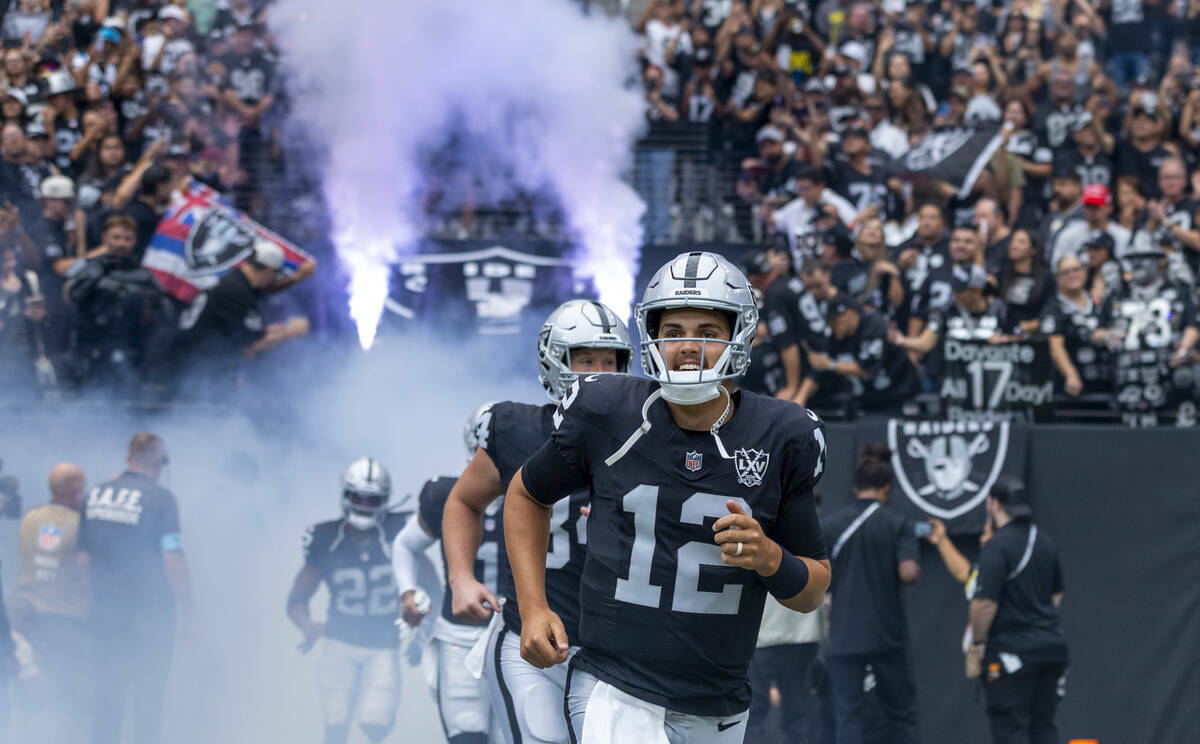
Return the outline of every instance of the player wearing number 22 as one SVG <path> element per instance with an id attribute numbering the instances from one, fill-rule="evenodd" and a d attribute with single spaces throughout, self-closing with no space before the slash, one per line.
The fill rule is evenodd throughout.
<path id="1" fill-rule="evenodd" d="M 554 404 L 536 405 L 505 401 L 492 405 L 489 420 L 478 428 L 479 449 L 453 487 L 443 511 L 443 541 L 454 614 L 464 621 L 488 620 L 499 601 L 473 574 L 489 505 L 502 498 L 511 478 L 524 461 L 545 442 L 553 428 Z M 569 737 L 562 707 L 567 670 L 565 665 L 538 669 L 524 662 L 520 654 L 521 617 L 511 571 L 501 548 L 499 566 L 499 592 L 504 601 L 502 619 L 491 624 L 482 672 L 492 699 L 492 707 L 507 744 L 568 744 Z M 627 331 L 616 314 L 600 303 L 571 299 L 552 312 L 539 331 L 537 346 L 541 381 L 550 399 L 557 402 L 580 374 L 628 374 L 633 350 Z M 553 510 L 551 539 L 542 545 L 539 561 L 544 577 L 543 594 L 573 630 L 579 619 L 579 585 L 584 558 L 585 529 L 580 510 L 587 502 L 587 491 L 580 491 Z"/>
<path id="2" fill-rule="evenodd" d="M 697 252 L 678 256 L 655 273 L 637 310 L 644 370 L 651 379 L 585 376 L 567 392 L 554 416 L 554 433 L 514 477 L 505 501 L 505 536 L 522 612 L 522 657 L 537 667 L 563 662 L 574 640 L 544 598 L 542 556 L 547 541 L 552 506 L 582 487 L 590 490 L 587 556 L 581 581 L 580 651 L 571 661 L 566 703 L 573 741 L 585 744 L 736 744 L 744 739 L 750 697 L 748 670 L 768 592 L 788 608 L 807 613 L 819 607 L 831 575 L 812 494 L 826 464 L 823 425 L 815 415 L 797 404 L 734 389 L 732 381 L 746 370 L 758 314 L 745 276 L 719 255 Z"/>
<path id="3" fill-rule="evenodd" d="M 391 490 L 390 476 L 377 460 L 364 457 L 351 464 L 342 477 L 342 518 L 312 525 L 303 536 L 304 562 L 288 597 L 288 614 L 304 635 L 302 650 L 308 651 L 319 639 L 324 638 L 319 667 L 321 701 L 325 719 L 325 744 L 345 744 L 357 702 L 358 723 L 369 741 L 381 742 L 391 730 L 399 697 L 399 641 L 395 626 L 399 605 L 390 559 L 390 546 L 410 515 L 386 510 Z M 326 624 L 312 622 L 307 603 L 323 581 L 331 594 Z"/>

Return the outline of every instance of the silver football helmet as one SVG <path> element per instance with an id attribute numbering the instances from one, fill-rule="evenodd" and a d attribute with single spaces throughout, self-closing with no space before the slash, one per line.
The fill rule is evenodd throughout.
<path id="1" fill-rule="evenodd" d="M 467 420 L 464 427 L 464 441 L 468 463 L 472 460 L 477 449 L 484 444 L 484 440 L 489 427 L 492 414 L 491 409 L 495 401 L 484 404 L 474 411 Z"/>
<path id="2" fill-rule="evenodd" d="M 539 378 L 552 401 L 559 401 L 579 375 L 571 370 L 570 351 L 579 348 L 609 348 L 617 350 L 617 374 L 629 374 L 631 365 L 633 348 L 626 326 L 613 311 L 601 303 L 587 300 L 569 300 L 552 312 L 539 331 L 537 345 L 539 364 Z"/>
<path id="3" fill-rule="evenodd" d="M 715 253 L 693 252 L 679 255 L 659 269 L 650 280 L 640 303 L 636 306 L 635 315 L 640 335 L 641 361 L 647 376 L 660 382 L 663 399 L 683 405 L 694 405 L 719 397 L 721 381 L 741 376 L 749 368 L 752 343 L 757 331 L 758 312 L 753 292 L 744 274 L 725 258 Z M 708 338 L 671 338 L 669 342 L 692 341 L 701 344 L 701 358 L 709 360 L 709 345 L 724 347 L 710 369 L 670 370 L 665 362 L 664 344 L 669 340 L 657 337 L 663 311 L 680 308 L 694 308 L 719 311 L 727 315 L 732 331 L 731 341 Z"/>
<path id="4" fill-rule="evenodd" d="M 352 527 L 362 530 L 372 529 L 380 523 L 391 495 L 391 481 L 389 473 L 376 459 L 363 457 L 353 462 L 342 475 L 341 482 L 342 491 L 341 500 L 345 521 Z"/>

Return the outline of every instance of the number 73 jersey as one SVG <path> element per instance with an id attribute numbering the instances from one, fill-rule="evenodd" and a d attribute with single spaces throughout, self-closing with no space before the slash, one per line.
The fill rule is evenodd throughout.
<path id="1" fill-rule="evenodd" d="M 399 600 L 389 556 L 384 552 L 384 545 L 390 545 L 409 517 L 410 513 L 386 512 L 379 528 L 367 531 L 351 529 L 342 519 L 319 523 L 308 528 L 303 539 L 304 558 L 306 563 L 316 569 L 329 591 L 330 597 L 325 636 L 351 645 L 369 648 L 393 648 L 399 645 L 399 636 L 394 625 L 399 611 Z"/>
<path id="2" fill-rule="evenodd" d="M 789 553 L 821 560 L 826 556 L 811 492 L 825 468 L 824 427 L 815 415 L 798 405 L 743 391 L 733 393 L 737 408 L 719 433 L 730 459 L 724 458 L 709 431 L 686 431 L 676 425 L 664 401 L 649 408 L 650 429 L 624 457 L 609 467 L 605 462 L 642 422 L 641 407 L 658 383 L 631 377 L 593 375 L 569 390 L 556 414 L 552 444 L 578 475 L 578 483 L 562 484 L 563 492 L 590 484 L 591 511 L 588 524 L 588 548 L 581 588 L 581 650 L 576 663 L 597 677 L 638 698 L 680 712 L 714 717 L 744 711 L 749 705 L 748 667 L 755 645 L 767 591 L 755 571 L 723 565 L 711 526 L 729 512 L 725 502 L 732 500 L 760 523 L 765 533 Z"/>

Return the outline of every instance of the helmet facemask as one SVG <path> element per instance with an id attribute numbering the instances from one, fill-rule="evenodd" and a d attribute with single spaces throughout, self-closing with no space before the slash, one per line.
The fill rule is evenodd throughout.
<path id="1" fill-rule="evenodd" d="M 342 496 L 342 504 L 345 520 L 351 527 L 361 530 L 367 530 L 375 528 L 380 522 L 389 498 L 386 494 L 357 492 L 349 490 L 344 490 Z"/>
<path id="2" fill-rule="evenodd" d="M 742 376 L 749 364 L 749 353 L 757 328 L 757 313 L 752 309 L 735 313 L 697 305 L 697 309 L 710 309 L 722 312 L 731 326 L 731 339 L 692 337 L 660 338 L 659 327 L 664 310 L 684 307 L 679 305 L 661 308 L 643 305 L 638 308 L 637 317 L 641 336 L 642 362 L 645 373 L 660 382 L 664 400 L 683 405 L 696 405 L 719 397 L 721 382 Z M 667 362 L 667 344 L 690 343 L 699 345 L 699 370 L 672 370 Z M 710 364 L 705 364 L 716 355 L 716 359 Z"/>

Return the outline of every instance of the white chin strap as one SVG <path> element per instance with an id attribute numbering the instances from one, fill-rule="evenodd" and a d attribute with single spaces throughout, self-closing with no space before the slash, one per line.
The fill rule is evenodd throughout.
<path id="1" fill-rule="evenodd" d="M 642 424 L 636 429 L 619 449 L 605 460 L 605 464 L 611 467 L 626 455 L 643 435 L 649 432 L 652 426 L 647 415 L 652 404 L 661 397 L 670 401 L 665 391 L 667 385 L 663 385 L 652 393 L 643 404 L 642 411 Z M 723 459 L 734 459 L 727 452 L 718 433 L 719 428 L 727 421 L 732 412 L 733 407 L 731 395 L 725 386 L 715 383 L 717 387 L 717 395 L 724 393 L 726 397 L 726 407 L 721 415 L 709 430 L 715 441 L 719 452 Z M 701 387 L 701 385 L 692 384 L 679 387 Z"/>
<path id="2" fill-rule="evenodd" d="M 346 517 L 346 522 L 353 528 L 361 530 L 369 530 L 376 526 L 377 520 L 372 516 L 362 515 L 351 511 Z"/>
<path id="3" fill-rule="evenodd" d="M 716 398 L 720 395 L 723 388 L 718 370 L 726 369 L 731 349 L 727 346 L 711 369 L 704 370 L 670 371 L 663 359 L 656 344 L 650 344 L 649 353 L 654 363 L 661 372 L 658 377 L 662 397 L 667 401 L 681 405 L 697 405 Z"/>

